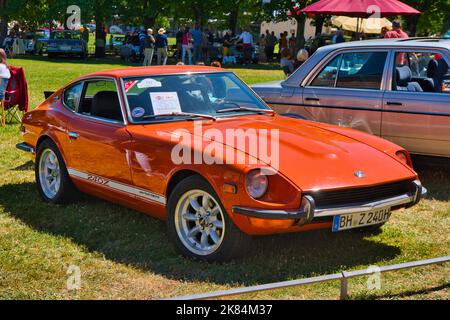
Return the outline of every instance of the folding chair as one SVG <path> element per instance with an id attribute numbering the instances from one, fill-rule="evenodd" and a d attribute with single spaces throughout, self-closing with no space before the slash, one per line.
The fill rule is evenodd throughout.
<path id="1" fill-rule="evenodd" d="M 11 76 L 7 88 L 4 101 L 0 104 L 2 115 L 2 126 L 4 127 L 6 123 L 10 123 L 16 120 L 20 123 L 22 120 L 24 114 L 28 109 L 28 95 L 25 77 L 23 69 L 19 67 L 14 67 L 10 66 Z"/>

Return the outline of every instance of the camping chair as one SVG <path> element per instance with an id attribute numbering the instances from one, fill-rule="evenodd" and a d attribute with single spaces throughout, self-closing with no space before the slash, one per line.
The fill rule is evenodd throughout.
<path id="1" fill-rule="evenodd" d="M 11 123 L 14 119 L 21 123 L 23 116 L 23 114 L 28 111 L 28 95 L 26 82 L 24 72 L 22 68 L 18 67 L 14 67 L 10 66 L 11 76 L 9 80 L 5 95 L 5 100 L 1 103 L 2 121 L 3 128 L 7 123 Z"/>

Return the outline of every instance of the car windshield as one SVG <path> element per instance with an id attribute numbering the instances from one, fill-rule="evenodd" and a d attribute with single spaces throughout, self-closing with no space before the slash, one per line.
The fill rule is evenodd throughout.
<path id="1" fill-rule="evenodd" d="M 254 114 L 273 113 L 258 97 L 232 73 L 224 72 L 218 73 L 197 73 L 149 76 L 129 78 L 124 78 L 124 87 L 128 104 L 129 112 L 132 122 L 137 123 L 167 120 L 179 120 L 183 118 L 194 118 L 200 115 L 216 118 Z"/>

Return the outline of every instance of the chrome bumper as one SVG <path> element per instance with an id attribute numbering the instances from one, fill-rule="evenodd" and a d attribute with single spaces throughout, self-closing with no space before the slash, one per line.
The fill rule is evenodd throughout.
<path id="1" fill-rule="evenodd" d="M 285 219 L 299 220 L 300 225 L 310 223 L 314 218 L 330 217 L 338 215 L 356 213 L 362 213 L 390 207 L 410 207 L 418 203 L 427 193 L 427 189 L 421 185 L 420 181 L 415 181 L 414 183 L 416 187 L 414 192 L 408 193 L 393 197 L 366 203 L 349 204 L 344 206 L 334 207 L 327 207 L 321 208 L 316 206 L 313 198 L 308 195 L 303 197 L 301 209 L 295 210 L 270 210 L 243 208 L 235 205 L 232 209 L 234 213 L 246 216 L 264 219 L 270 219 L 287 220 Z"/>
<path id="2" fill-rule="evenodd" d="M 16 148 L 22 151 L 27 152 L 33 154 L 35 154 L 35 149 L 27 144 L 25 143 L 20 143 L 16 145 Z"/>

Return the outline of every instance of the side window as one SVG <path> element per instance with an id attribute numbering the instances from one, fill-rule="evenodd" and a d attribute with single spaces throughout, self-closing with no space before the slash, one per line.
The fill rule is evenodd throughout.
<path id="1" fill-rule="evenodd" d="M 341 62 L 342 56 L 343 55 L 339 55 L 336 57 L 324 67 L 317 77 L 312 81 L 310 85 L 312 86 L 325 87 L 334 87 L 336 82 L 336 79 L 339 67 Z"/>
<path id="2" fill-rule="evenodd" d="M 408 91 L 419 92 L 442 93 L 450 93 L 450 70 L 448 64 L 440 54 L 436 52 L 397 52 L 395 58 L 395 67 L 392 86 L 394 91 Z"/>
<path id="3" fill-rule="evenodd" d="M 344 54 L 340 65 L 336 87 L 346 88 L 367 89 L 380 90 L 387 56 L 387 52 L 374 52 L 370 53 L 362 52 L 355 52 L 353 53 L 348 53 Z"/>
<path id="4" fill-rule="evenodd" d="M 81 99 L 83 88 L 84 83 L 79 83 L 65 90 L 64 95 L 64 103 L 67 107 L 73 111 L 76 111 L 79 105 Z"/>
<path id="5" fill-rule="evenodd" d="M 99 118 L 110 120 L 123 122 L 122 112 L 121 108 L 115 83 L 113 80 L 94 80 L 86 82 L 86 84 L 79 112 L 83 114 Z"/>

